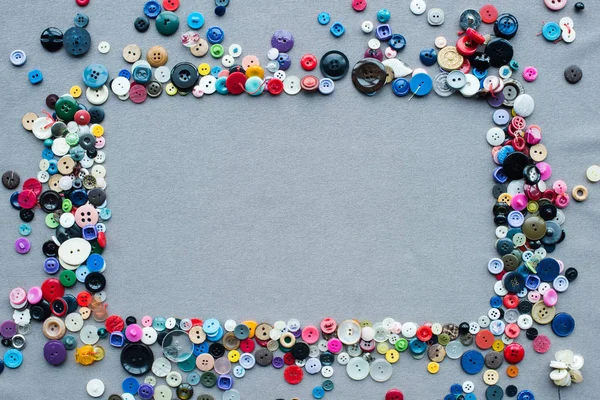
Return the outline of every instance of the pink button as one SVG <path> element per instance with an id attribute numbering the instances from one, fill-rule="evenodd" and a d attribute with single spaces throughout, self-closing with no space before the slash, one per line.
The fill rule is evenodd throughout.
<path id="1" fill-rule="evenodd" d="M 150 327 L 152 324 L 153 319 L 149 316 L 144 316 L 141 321 L 143 326 L 146 327 Z"/>
<path id="2" fill-rule="evenodd" d="M 558 194 L 562 194 L 566 192 L 567 190 L 567 186 L 565 182 L 561 180 L 557 180 L 553 185 L 552 187 L 554 191 Z"/>
<path id="3" fill-rule="evenodd" d="M 302 334 L 302 340 L 308 344 L 312 344 L 316 343 L 319 339 L 319 332 L 317 328 L 313 326 L 307 326 L 303 329 Z"/>
<path id="4" fill-rule="evenodd" d="M 24 288 L 15 288 L 10 292 L 9 296 L 10 302 L 14 304 L 15 305 L 20 305 L 24 304 L 27 299 L 27 294 Z"/>
<path id="5" fill-rule="evenodd" d="M 528 144 L 533 145 L 537 144 L 541 141 L 542 137 L 541 130 L 538 126 L 534 125 L 531 126 L 526 129 L 526 137 L 525 137 Z"/>
<path id="6" fill-rule="evenodd" d="M 342 342 L 338 339 L 337 338 L 333 338 L 328 341 L 327 345 L 328 349 L 331 353 L 337 354 L 338 353 L 342 350 L 343 346 Z"/>
<path id="7" fill-rule="evenodd" d="M 543 335 L 539 335 L 534 339 L 533 343 L 533 347 L 536 352 L 541 354 L 545 353 L 549 351 L 551 346 L 551 342 L 549 338 L 547 336 Z"/>
<path id="8" fill-rule="evenodd" d="M 376 344 L 375 340 L 365 341 L 366 340 L 361 340 L 359 344 L 360 348 L 364 351 L 367 352 L 371 352 L 374 350 L 375 350 L 377 343 Z"/>
<path id="9" fill-rule="evenodd" d="M 541 162 L 536 164 L 536 166 L 540 172 L 541 176 L 541 180 L 545 181 L 549 179 L 551 177 L 552 173 L 552 169 L 550 165 L 545 162 Z"/>
<path id="10" fill-rule="evenodd" d="M 568 206 L 568 205 L 570 201 L 570 197 L 566 193 L 562 193 L 557 196 L 555 200 L 555 206 L 562 209 Z"/>
<path id="11" fill-rule="evenodd" d="M 193 96 L 197 98 L 201 98 L 204 94 L 204 93 L 199 85 L 195 85 L 192 91 Z"/>
<path id="12" fill-rule="evenodd" d="M 527 206 L 528 200 L 526 195 L 522 193 L 517 193 L 519 194 L 514 195 L 511 200 L 511 204 L 510 204 L 513 209 L 517 211 L 521 211 L 525 209 Z"/>
<path id="13" fill-rule="evenodd" d="M 228 70 L 225 69 L 220 72 L 219 72 L 218 76 L 219 78 L 222 77 L 228 77 L 230 73 Z"/>
<path id="14" fill-rule="evenodd" d="M 98 221 L 98 213 L 94 206 L 90 204 L 85 205 L 80 207 L 76 210 L 75 215 L 75 221 L 77 225 L 81 228 L 83 228 L 88 225 L 95 225 Z"/>
<path id="15" fill-rule="evenodd" d="M 97 149 L 101 149 L 105 146 L 106 142 L 106 139 L 102 136 L 96 138 L 95 147 Z"/>
<path id="16" fill-rule="evenodd" d="M 365 10 L 367 6 L 367 0 L 353 0 L 352 2 L 352 6 L 355 11 L 360 12 Z"/>
<path id="17" fill-rule="evenodd" d="M 31 288 L 30 289 L 27 295 L 27 299 L 30 304 L 35 304 L 39 303 L 42 299 L 42 291 L 40 287 L 36 286 L 35 286 Z"/>
<path id="18" fill-rule="evenodd" d="M 560 260 L 556 260 L 558 263 L 560 267 L 559 272 L 562 274 L 564 270 L 565 266 L 564 268 L 564 262 L 563 262 Z"/>
<path id="19" fill-rule="evenodd" d="M 517 324 L 511 323 L 506 326 L 505 330 L 505 334 L 510 338 L 514 339 L 518 337 L 520 333 L 520 328 Z"/>
<path id="20" fill-rule="evenodd" d="M 567 0 L 544 0 L 544 4 L 545 4 L 547 8 L 553 11 L 557 11 L 560 10 L 566 6 L 567 2 Z"/>
<path id="21" fill-rule="evenodd" d="M 334 319 L 330 318 L 326 318 L 321 321 L 320 328 L 321 326 L 321 331 L 326 334 L 331 334 L 336 331 L 337 326 L 336 322 Z"/>
<path id="22" fill-rule="evenodd" d="M 557 292 L 553 289 L 549 289 L 544 295 L 543 298 L 544 304 L 550 307 L 554 306 L 557 304 L 558 300 L 558 296 Z"/>
<path id="23" fill-rule="evenodd" d="M 535 81 L 537 79 L 538 73 L 537 69 L 534 67 L 526 67 L 523 71 L 522 76 L 523 74 L 523 77 L 526 81 L 531 82 Z"/>
<path id="24" fill-rule="evenodd" d="M 530 291 L 528 294 L 528 299 L 531 303 L 535 303 L 539 301 L 541 298 L 541 296 L 539 292 L 537 291 Z"/>
<path id="25" fill-rule="evenodd" d="M 37 195 L 31 190 L 23 190 L 23 191 L 19 193 L 18 198 L 17 196 L 18 203 L 22 208 L 27 209 L 32 209 L 37 203 Z"/>
<path id="26" fill-rule="evenodd" d="M 138 342 L 141 340 L 143 332 L 142 333 L 142 328 L 137 324 L 132 324 L 128 326 L 127 326 L 125 334 L 127 338 L 130 342 Z"/>

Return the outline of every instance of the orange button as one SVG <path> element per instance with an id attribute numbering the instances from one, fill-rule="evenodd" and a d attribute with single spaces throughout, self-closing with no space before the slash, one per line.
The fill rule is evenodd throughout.
<path id="1" fill-rule="evenodd" d="M 494 340 L 494 335 L 488 330 L 481 330 L 477 333 L 475 341 L 478 347 L 483 350 L 489 349 L 492 347 Z"/>

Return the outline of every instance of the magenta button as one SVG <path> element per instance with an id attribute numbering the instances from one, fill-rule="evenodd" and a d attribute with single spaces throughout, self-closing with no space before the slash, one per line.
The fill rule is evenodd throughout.
<path id="1" fill-rule="evenodd" d="M 25 254 L 29 252 L 31 248 L 31 244 L 29 240 L 24 237 L 20 237 L 22 238 L 17 239 L 15 243 L 15 248 L 17 252 L 21 254 Z"/>

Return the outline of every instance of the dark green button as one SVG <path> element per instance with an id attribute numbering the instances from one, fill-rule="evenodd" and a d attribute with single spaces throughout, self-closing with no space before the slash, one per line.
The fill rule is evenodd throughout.
<path id="1" fill-rule="evenodd" d="M 197 397 L 197 400 L 215 400 L 213 396 L 209 394 L 202 394 Z"/>
<path id="2" fill-rule="evenodd" d="M 70 96 L 63 96 L 57 101 L 55 107 L 55 111 L 58 117 L 59 118 L 64 121 L 69 122 L 73 120 L 75 113 L 79 110 L 76 100 Z"/>
<path id="3" fill-rule="evenodd" d="M 203 373 L 201 377 L 200 382 L 203 386 L 207 388 L 211 388 L 215 386 L 217 382 L 217 378 L 216 374 L 210 371 Z"/>
<path id="4" fill-rule="evenodd" d="M 168 36 L 172 35 L 178 30 L 179 24 L 179 18 L 174 12 L 165 11 L 160 13 L 156 19 L 156 25 L 157 31 L 163 35 Z"/>
<path id="5" fill-rule="evenodd" d="M 73 271 L 69 270 L 63 270 L 60 275 L 59 279 L 61 283 L 64 287 L 71 287 L 77 283 L 77 279 L 75 274 Z"/>
<path id="6" fill-rule="evenodd" d="M 334 386 L 334 383 L 330 380 L 328 379 L 323 382 L 322 386 L 325 391 L 329 391 L 333 390 Z"/>

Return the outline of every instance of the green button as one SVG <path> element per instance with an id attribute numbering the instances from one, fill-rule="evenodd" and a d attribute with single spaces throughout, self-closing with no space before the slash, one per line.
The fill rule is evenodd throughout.
<path id="1" fill-rule="evenodd" d="M 56 102 L 55 106 L 55 110 L 57 117 L 66 122 L 69 122 L 73 120 L 75 114 L 79 109 L 76 101 L 70 96 L 63 96 Z"/>
<path id="2" fill-rule="evenodd" d="M 373 326 L 371 322 L 372 321 L 366 320 L 362 321 L 360 323 L 361 328 L 370 327 L 372 327 Z"/>
<path id="3" fill-rule="evenodd" d="M 329 391 L 333 390 L 334 386 L 334 383 L 330 380 L 328 379 L 323 382 L 322 386 L 325 391 Z"/>
<path id="4" fill-rule="evenodd" d="M 196 366 L 196 358 L 193 354 L 189 354 L 191 355 L 185 360 L 178 363 L 178 367 L 183 371 L 186 372 L 190 372 L 194 370 Z"/>
<path id="5" fill-rule="evenodd" d="M 68 335 L 67 335 L 63 337 L 62 341 L 64 345 L 67 350 L 72 350 L 76 348 L 77 344 L 77 340 L 74 336 Z"/>
<path id="6" fill-rule="evenodd" d="M 108 337 L 109 334 L 107 329 L 102 327 L 103 328 L 99 328 L 97 332 L 99 337 L 101 338 L 105 338 Z"/>
<path id="7" fill-rule="evenodd" d="M 201 377 L 200 382 L 204 387 L 209 388 L 213 387 L 216 385 L 217 381 L 217 377 L 213 372 L 209 371 L 204 373 L 203 373 Z"/>
<path id="8" fill-rule="evenodd" d="M 72 147 L 78 144 L 79 142 L 79 135 L 76 133 L 71 132 L 66 135 L 65 138 L 66 143 L 70 145 Z"/>
<path id="9" fill-rule="evenodd" d="M 65 197 L 62 202 L 62 208 L 63 212 L 67 213 L 71 211 L 72 207 L 72 203 L 70 199 L 66 199 Z"/>
<path id="10" fill-rule="evenodd" d="M 89 242 L 91 246 L 91 253 L 94 254 L 102 254 L 104 250 L 99 244 L 97 240 L 95 239 L 91 241 L 89 241 Z"/>
<path id="11" fill-rule="evenodd" d="M 224 47 L 220 44 L 213 44 L 210 49 L 210 53 L 213 58 L 217 58 L 217 59 L 222 57 L 224 53 Z"/>
<path id="12" fill-rule="evenodd" d="M 408 343 L 407 339 L 403 338 L 401 338 L 395 343 L 395 347 L 397 351 L 402 352 L 406 351 L 408 347 Z"/>
<path id="13" fill-rule="evenodd" d="M 174 12 L 165 11 L 160 13 L 156 19 L 156 28 L 159 33 L 163 35 L 168 36 L 172 35 L 178 30 L 179 24 L 179 18 Z"/>
<path id="14" fill-rule="evenodd" d="M 47 214 L 45 220 L 46 225 L 50 228 L 53 229 L 57 228 L 60 224 L 59 221 L 56 220 L 54 215 L 52 212 L 51 214 Z"/>
<path id="15" fill-rule="evenodd" d="M 72 287 L 78 281 L 74 272 L 70 270 L 63 270 L 60 274 L 59 279 L 61 283 L 64 287 Z"/>
<path id="16" fill-rule="evenodd" d="M 438 343 L 442 345 L 442 346 L 446 346 L 451 340 L 451 339 L 449 335 L 445 333 L 443 333 L 438 336 Z"/>

